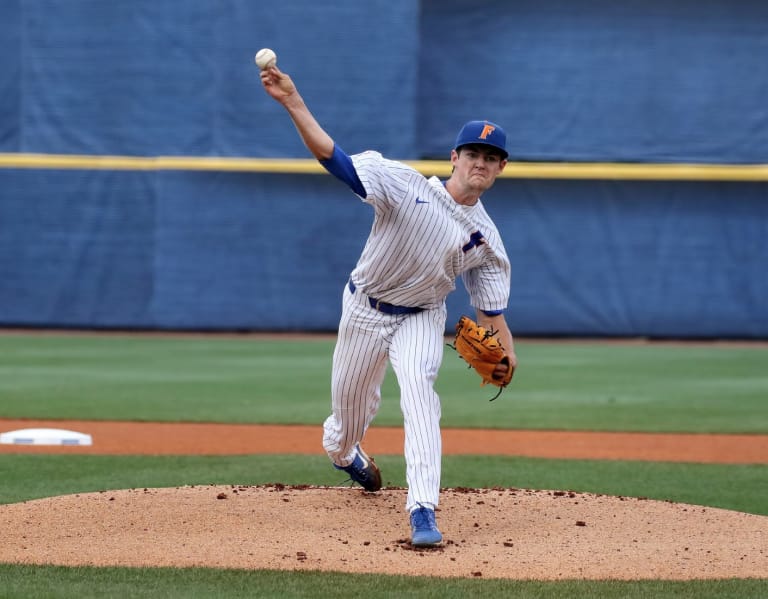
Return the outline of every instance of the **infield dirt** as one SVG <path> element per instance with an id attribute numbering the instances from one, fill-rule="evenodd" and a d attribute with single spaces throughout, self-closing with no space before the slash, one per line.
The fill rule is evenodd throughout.
<path id="1" fill-rule="evenodd" d="M 443 455 L 479 454 L 572 459 L 607 459 L 715 463 L 768 463 L 768 435 L 660 434 L 606 432 L 458 429 L 443 428 Z M 90 434 L 94 440 L 92 446 L 74 447 L 0 445 L 0 453 L 51 453 L 58 452 L 115 455 L 162 455 L 323 454 L 321 441 L 322 426 L 285 426 L 190 423 L 169 423 L 0 419 L 0 432 L 29 428 L 61 428 Z M 366 434 L 365 446 L 368 453 L 374 455 L 402 455 L 404 439 L 402 427 L 372 427 Z"/>
<path id="2" fill-rule="evenodd" d="M 208 567 L 295 570 L 332 570 L 346 572 L 521 579 L 700 579 L 765 577 L 768 570 L 768 517 L 700 506 L 557 490 L 489 489 L 444 489 L 437 517 L 445 540 L 437 549 L 419 550 L 410 547 L 404 488 L 386 488 L 372 495 L 357 488 L 271 486 L 201 486 L 160 489 L 136 489 L 87 493 L 0 505 L 0 522 L 4 543 L 0 544 L 0 562 L 29 564 Z M 484 453 L 546 457 L 735 463 L 768 463 L 768 435 L 663 435 L 513 431 L 471 431 L 444 429 L 445 454 Z M 140 454 L 319 453 L 319 427 L 272 427 L 241 425 L 0 420 L 0 431 L 22 428 L 63 428 L 93 434 L 94 446 L 55 448 L 1 445 L 0 452 Z M 402 432 L 397 429 L 370 429 L 366 447 L 372 455 L 402 453 Z"/>

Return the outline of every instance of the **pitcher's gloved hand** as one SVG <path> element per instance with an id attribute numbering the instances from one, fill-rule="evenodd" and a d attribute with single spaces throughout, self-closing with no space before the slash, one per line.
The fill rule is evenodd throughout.
<path id="1" fill-rule="evenodd" d="M 496 332 L 480 326 L 473 320 L 466 316 L 462 316 L 457 323 L 455 343 L 453 347 L 457 352 L 478 374 L 482 380 L 481 385 L 491 384 L 500 388 L 500 392 L 508 385 L 512 378 L 514 370 L 506 351 L 496 337 Z"/>

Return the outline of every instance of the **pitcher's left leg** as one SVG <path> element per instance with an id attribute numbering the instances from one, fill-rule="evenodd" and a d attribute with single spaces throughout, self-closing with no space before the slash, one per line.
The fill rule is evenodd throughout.
<path id="1" fill-rule="evenodd" d="M 401 390 L 401 407 L 404 419 L 405 440 L 406 478 L 408 485 L 406 508 L 409 512 L 420 506 L 435 509 L 439 500 L 442 449 L 440 427 L 441 407 L 439 398 L 433 387 L 442 360 L 444 344 L 445 309 L 438 309 L 407 316 L 394 334 L 390 350 L 390 360 Z"/>

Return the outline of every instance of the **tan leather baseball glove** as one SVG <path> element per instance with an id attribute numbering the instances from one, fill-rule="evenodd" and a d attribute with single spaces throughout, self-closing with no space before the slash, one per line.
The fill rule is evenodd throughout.
<path id="1" fill-rule="evenodd" d="M 482 380 L 481 386 L 491 384 L 499 387 L 499 393 L 490 401 L 493 401 L 510 382 L 514 373 L 514 369 L 504 348 L 496 337 L 496 332 L 480 326 L 470 318 L 462 315 L 456 326 L 456 334 L 454 348 L 457 352 L 478 374 Z M 506 364 L 508 368 L 503 378 L 496 378 L 493 373 L 499 364 Z"/>

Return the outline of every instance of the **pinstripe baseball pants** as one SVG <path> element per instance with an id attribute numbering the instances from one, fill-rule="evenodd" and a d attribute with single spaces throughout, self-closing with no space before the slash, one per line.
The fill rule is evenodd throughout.
<path id="1" fill-rule="evenodd" d="M 372 308 L 367 297 L 359 289 L 353 294 L 345 284 L 338 338 L 333 357 L 332 390 L 332 414 L 325 420 L 323 445 L 331 460 L 342 467 L 353 461 L 355 445 L 361 441 L 379 409 L 381 401 L 380 388 L 386 373 L 387 363 L 391 363 L 400 388 L 400 405 L 404 420 L 406 473 L 408 488 L 406 509 L 410 510 L 418 504 L 438 506 L 441 469 L 440 400 L 433 388 L 443 356 L 446 307 L 404 315 L 389 315 Z"/>

